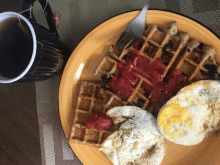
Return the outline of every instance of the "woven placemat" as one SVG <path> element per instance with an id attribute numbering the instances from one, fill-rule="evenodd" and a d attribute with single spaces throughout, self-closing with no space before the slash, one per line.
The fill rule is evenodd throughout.
<path id="1" fill-rule="evenodd" d="M 94 28 L 101 23 L 119 14 L 127 12 L 141 9 L 147 0 L 126 0 L 126 4 L 124 0 L 52 0 L 48 0 L 52 8 L 53 12 L 59 11 L 61 15 L 61 20 L 60 27 L 58 31 L 62 41 L 67 45 L 72 52 L 77 45 L 82 39 L 87 34 Z M 51 165 L 55 164 L 58 165 L 80 165 L 81 163 L 71 149 L 66 141 L 60 122 L 58 104 L 58 92 L 61 75 L 58 75 L 46 81 L 36 82 L 36 97 L 40 132 L 40 136 L 42 160 L 42 164 Z M 189 17 L 201 23 L 216 33 L 216 35 L 220 36 L 220 0 L 155 0 L 151 0 L 150 9 L 156 9 L 172 11 Z M 46 21 L 39 3 L 36 3 L 34 7 L 34 13 L 39 23 L 47 27 Z"/>

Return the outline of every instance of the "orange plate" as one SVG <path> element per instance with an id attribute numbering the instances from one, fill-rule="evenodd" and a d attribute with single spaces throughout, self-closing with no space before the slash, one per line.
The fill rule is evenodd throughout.
<path id="1" fill-rule="evenodd" d="M 118 38 L 126 26 L 132 19 L 136 17 L 139 12 L 138 11 L 134 11 L 117 16 L 103 23 L 90 32 L 80 43 L 74 51 L 69 59 L 62 76 L 59 93 L 59 105 L 61 122 L 65 135 L 67 136 L 70 130 L 73 118 L 79 85 L 78 80 L 90 80 L 95 79 L 91 76 L 93 71 L 111 44 L 115 44 Z M 219 164 L 220 160 L 220 138 L 218 138 L 211 136 L 198 145 L 189 147 L 185 146 L 177 145 L 167 141 L 167 152 L 161 165 L 179 165 L 183 164 L 192 165 L 199 164 L 197 165 Z M 194 38 L 206 44 L 213 45 L 217 53 L 216 60 L 220 63 L 220 40 L 212 33 L 204 27 L 193 21 L 180 15 L 164 11 L 150 10 L 147 14 L 146 24 L 155 24 L 162 28 L 167 22 L 176 21 L 177 23 L 178 31 L 188 32 L 191 38 Z M 99 148 L 75 143 L 71 143 L 70 146 L 84 165 L 97 165 L 112 164 L 101 151 L 98 151 Z"/>

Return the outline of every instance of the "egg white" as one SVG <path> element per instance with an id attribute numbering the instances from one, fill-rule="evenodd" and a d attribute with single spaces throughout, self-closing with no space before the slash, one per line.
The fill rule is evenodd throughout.
<path id="1" fill-rule="evenodd" d="M 191 84 L 187 86 L 180 90 L 178 94 L 169 100 L 161 109 L 158 115 L 157 122 L 158 128 L 161 134 L 167 139 L 177 144 L 187 145 L 187 146 L 191 145 L 195 145 L 201 142 L 207 136 L 212 132 L 219 129 L 220 113 L 220 82 L 218 81 L 207 80 L 203 80 Z M 170 124 L 161 125 L 163 116 L 162 114 L 168 113 L 167 109 L 174 106 L 177 105 L 183 108 L 187 111 L 186 114 L 190 116 L 193 121 L 191 126 L 184 124 L 184 120 L 181 124 L 176 124 L 175 122 L 171 123 L 171 128 L 168 132 L 171 132 L 171 134 L 167 133 L 168 127 L 166 127 Z M 180 136 L 172 136 L 179 130 L 184 133 Z M 170 121 L 168 117 L 165 121 Z M 174 111 L 176 112 L 179 110 L 177 109 Z"/>
<path id="2" fill-rule="evenodd" d="M 159 132 L 157 126 L 156 119 L 148 112 L 137 107 L 131 106 L 124 106 L 122 107 L 115 107 L 111 109 L 107 112 L 107 116 L 108 115 L 115 118 L 120 117 L 127 117 L 127 121 L 126 121 L 120 126 L 119 130 L 110 135 L 102 144 L 101 150 L 104 152 L 111 162 L 115 165 L 123 164 L 124 165 L 131 163 L 137 163 L 145 165 L 159 165 L 162 161 L 165 154 L 166 149 L 163 136 Z"/>

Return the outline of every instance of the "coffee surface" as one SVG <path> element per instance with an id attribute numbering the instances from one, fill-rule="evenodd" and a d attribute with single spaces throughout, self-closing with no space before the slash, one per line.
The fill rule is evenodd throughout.
<path id="1" fill-rule="evenodd" d="M 0 76 L 7 78 L 12 78 L 16 77 L 22 73 L 28 65 L 30 61 L 32 55 L 33 49 L 33 41 L 32 37 L 31 32 L 27 24 L 23 21 L 19 22 L 18 18 L 9 18 L 0 22 Z"/>

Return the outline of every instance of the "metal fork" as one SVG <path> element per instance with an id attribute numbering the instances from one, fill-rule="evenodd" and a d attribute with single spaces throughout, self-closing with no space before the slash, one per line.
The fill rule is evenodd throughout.
<path id="1" fill-rule="evenodd" d="M 147 1 L 143 8 L 137 17 L 132 20 L 132 21 L 126 28 L 121 35 L 115 45 L 123 48 L 127 45 L 126 49 L 130 48 L 132 46 L 140 40 L 145 30 L 146 19 L 146 15 L 148 8 L 150 4 L 150 0 L 147 0 Z"/>

